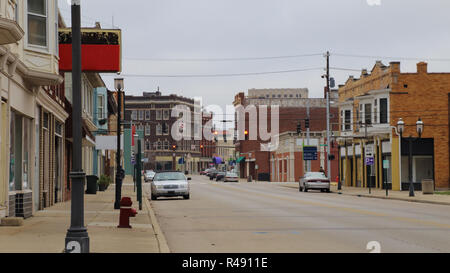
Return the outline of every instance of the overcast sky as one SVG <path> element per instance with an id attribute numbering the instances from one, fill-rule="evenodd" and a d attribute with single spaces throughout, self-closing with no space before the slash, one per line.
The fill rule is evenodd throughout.
<path id="1" fill-rule="evenodd" d="M 322 55 L 292 58 L 238 61 L 171 61 L 154 59 L 182 59 L 252 58 L 325 53 L 331 51 L 330 66 L 360 70 L 365 67 L 370 70 L 378 59 L 387 65 L 392 61 L 401 61 L 401 71 L 415 73 L 417 60 L 406 60 L 398 57 L 450 59 L 450 1 L 445 0 L 144 0 L 81 0 L 82 10 L 82 26 L 94 26 L 94 21 L 100 21 L 103 28 L 120 28 L 122 32 L 122 75 L 202 75 L 247 73 L 316 68 L 325 68 L 326 60 Z M 320 76 L 326 71 L 319 69 L 309 71 L 275 74 L 229 77 L 200 77 L 196 78 L 138 77 L 125 76 L 126 94 L 141 95 L 143 91 L 155 91 L 159 85 L 162 94 L 176 94 L 188 97 L 202 97 L 204 105 L 216 104 L 224 108 L 232 103 L 235 94 L 253 88 L 308 88 L 310 97 L 322 97 L 325 82 Z M 450 61 L 428 60 L 428 69 L 433 72 L 450 72 Z M 350 75 L 361 76 L 359 71 L 331 70 L 331 76 L 336 79 L 336 85 L 343 84 Z M 67 0 L 59 0 L 59 6 L 67 25 L 70 26 L 70 6 Z M 102 74 L 107 87 L 112 90 L 115 74 Z M 375 56 L 385 56 L 384 58 L 361 58 L 337 56 L 332 54 L 345 54 Z M 389 60 L 386 56 L 397 57 Z"/>

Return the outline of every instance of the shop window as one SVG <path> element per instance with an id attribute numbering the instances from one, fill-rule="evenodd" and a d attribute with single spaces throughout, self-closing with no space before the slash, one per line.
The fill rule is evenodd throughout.
<path id="1" fill-rule="evenodd" d="M 10 175 L 9 182 L 9 191 L 29 189 L 31 185 L 30 176 L 30 168 L 29 164 L 31 155 L 31 120 L 11 110 L 10 131 L 10 158 L 9 171 Z"/>

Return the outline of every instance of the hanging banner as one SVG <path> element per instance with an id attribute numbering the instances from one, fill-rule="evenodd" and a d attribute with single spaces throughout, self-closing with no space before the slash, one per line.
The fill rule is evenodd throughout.
<path id="1" fill-rule="evenodd" d="M 81 28 L 81 56 L 82 72 L 121 72 L 121 30 L 117 29 L 112 30 L 95 28 Z M 71 28 L 61 28 L 59 31 L 59 58 L 60 56 L 59 67 L 59 71 L 72 71 L 72 37 Z"/>

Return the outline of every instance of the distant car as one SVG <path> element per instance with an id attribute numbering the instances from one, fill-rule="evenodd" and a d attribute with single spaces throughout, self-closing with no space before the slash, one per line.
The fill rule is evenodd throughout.
<path id="1" fill-rule="evenodd" d="M 239 180 L 239 178 L 237 174 L 233 172 L 227 172 L 224 178 L 224 182 L 238 182 Z"/>
<path id="2" fill-rule="evenodd" d="M 205 170 L 206 176 L 210 177 L 213 172 L 217 170 L 214 168 L 210 168 Z"/>
<path id="3" fill-rule="evenodd" d="M 220 171 L 219 170 L 215 176 L 216 181 L 219 181 L 225 178 L 226 172 Z"/>
<path id="4" fill-rule="evenodd" d="M 207 169 L 200 171 L 200 173 L 198 174 L 202 175 L 206 175 L 206 171 Z"/>
<path id="5" fill-rule="evenodd" d="M 303 191 L 306 192 L 310 189 L 314 189 L 323 191 L 330 192 L 330 179 L 322 172 L 306 172 L 304 176 L 300 178 L 299 185 L 299 191 Z"/>
<path id="6" fill-rule="evenodd" d="M 174 172 L 160 172 L 156 173 L 151 183 L 151 199 L 155 200 L 159 197 L 166 197 L 183 196 L 184 199 L 190 199 L 190 186 L 188 180 L 192 179 L 187 177 L 181 172 L 172 171 Z"/>
<path id="7" fill-rule="evenodd" d="M 217 174 L 218 174 L 219 171 L 215 169 L 211 170 L 208 174 L 208 175 L 210 179 L 211 180 L 215 179 Z"/>
<path id="8" fill-rule="evenodd" d="M 151 170 L 147 170 L 144 175 L 144 181 L 146 182 L 151 181 L 154 177 L 156 173 L 155 172 Z"/>

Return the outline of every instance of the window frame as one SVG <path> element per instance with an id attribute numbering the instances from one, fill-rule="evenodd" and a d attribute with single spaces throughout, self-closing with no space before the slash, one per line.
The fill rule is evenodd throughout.
<path id="1" fill-rule="evenodd" d="M 28 0 L 27 0 L 23 2 L 25 3 L 25 8 L 24 10 L 26 14 L 25 19 L 25 23 L 24 28 L 26 29 L 25 46 L 26 49 L 33 50 L 41 51 L 47 53 L 49 52 L 49 5 L 48 0 L 43 0 L 43 1 L 45 5 L 44 12 L 45 10 L 45 15 L 29 12 L 28 7 Z M 30 15 L 45 18 L 45 46 L 37 44 L 33 44 L 29 42 L 29 17 Z"/>

